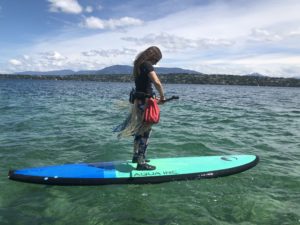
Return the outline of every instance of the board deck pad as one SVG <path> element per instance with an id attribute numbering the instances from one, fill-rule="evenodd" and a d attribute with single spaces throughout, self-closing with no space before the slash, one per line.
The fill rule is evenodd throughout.
<path id="1" fill-rule="evenodd" d="M 259 160 L 258 156 L 254 155 L 228 155 L 224 156 L 212 156 L 190 157 L 165 158 L 151 159 L 150 164 L 156 166 L 156 169 L 151 171 L 140 171 L 136 170 L 136 163 L 132 163 L 131 160 L 123 161 L 88 163 L 84 163 L 57 165 L 23 169 L 17 170 L 10 170 L 8 175 L 9 179 L 18 181 L 54 185 L 93 185 L 116 184 L 134 184 L 157 183 L 178 180 L 192 179 L 213 178 L 230 175 L 242 172 L 255 166 Z"/>

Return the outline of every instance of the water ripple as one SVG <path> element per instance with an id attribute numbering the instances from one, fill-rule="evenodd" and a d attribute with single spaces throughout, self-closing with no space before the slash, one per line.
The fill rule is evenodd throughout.
<path id="1" fill-rule="evenodd" d="M 285 88 L 197 85 L 169 85 L 165 86 L 166 94 L 180 96 L 179 100 L 161 106 L 161 123 L 153 127 L 153 132 L 149 146 L 148 157 L 171 157 L 201 155 L 242 154 L 256 154 L 260 156 L 260 163 L 254 169 L 233 176 L 217 179 L 173 182 L 155 185 L 121 185 L 98 187 L 47 187 L 40 185 L 24 184 L 1 179 L 0 208 L 0 224 L 11 224 L 165 224 L 298 224 L 300 219 L 299 189 L 300 167 L 299 161 L 300 155 L 300 90 L 296 88 Z M 128 112 L 127 94 L 132 84 L 91 82 L 55 81 L 1 80 L 0 85 L 0 174 L 5 178 L 8 168 L 15 168 L 75 162 L 88 162 L 130 159 L 132 150 L 132 139 L 118 139 L 111 131 L 113 127 L 121 122 Z"/>

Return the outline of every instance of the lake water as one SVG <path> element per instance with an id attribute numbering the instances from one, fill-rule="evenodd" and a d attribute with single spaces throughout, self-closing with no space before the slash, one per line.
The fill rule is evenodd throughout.
<path id="1" fill-rule="evenodd" d="M 68 163 L 122 160 L 131 158 L 132 146 L 132 139 L 117 139 L 116 134 L 112 132 L 113 127 L 121 123 L 128 113 L 128 93 L 133 85 L 126 83 L 108 83 L 79 81 L 0 80 L 0 225 L 68 225 L 94 225 L 119 224 L 138 225 L 151 224 L 155 225 L 242 224 L 246 225 L 257 224 L 267 225 L 300 224 L 300 88 L 193 85 L 179 85 L 165 84 L 166 96 L 179 95 L 181 99 L 167 103 L 161 107 L 161 123 L 154 126 L 148 152 L 148 158 L 240 154 L 257 154 L 260 158 L 260 163 L 255 167 L 242 173 L 222 178 L 173 182 L 158 184 L 138 185 L 79 186 L 71 187 L 30 184 L 7 180 L 8 169 Z"/>

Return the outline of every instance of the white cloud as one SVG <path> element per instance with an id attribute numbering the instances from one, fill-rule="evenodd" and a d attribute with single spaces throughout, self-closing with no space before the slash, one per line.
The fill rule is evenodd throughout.
<path id="1" fill-rule="evenodd" d="M 89 57 L 99 56 L 104 57 L 115 57 L 125 55 L 132 55 L 136 54 L 137 51 L 134 49 L 124 48 L 120 50 L 118 49 L 109 49 L 103 50 L 105 49 L 97 50 L 91 50 L 86 52 L 82 52 L 82 55 Z"/>
<path id="2" fill-rule="evenodd" d="M 274 41 L 278 41 L 282 40 L 282 37 L 278 34 L 272 33 L 264 29 L 254 28 L 253 28 L 250 35 L 249 39 L 251 40 L 260 42 L 267 41 L 273 42 Z"/>
<path id="3" fill-rule="evenodd" d="M 50 11 L 53 12 L 59 12 L 75 14 L 80 14 L 83 10 L 82 6 L 76 1 L 78 0 L 48 0 L 49 3 L 50 1 Z"/>
<path id="4" fill-rule="evenodd" d="M 23 57 L 25 60 L 29 60 L 30 58 L 31 57 L 27 55 L 23 55 Z"/>
<path id="5" fill-rule="evenodd" d="M 103 20 L 100 19 L 96 17 L 90 16 L 92 17 L 85 18 L 85 19 L 82 25 L 85 27 L 92 29 L 104 29 L 105 27 Z"/>
<path id="6" fill-rule="evenodd" d="M 85 12 L 90 13 L 94 12 L 93 11 L 93 7 L 92 6 L 88 6 L 85 8 Z"/>
<path id="7" fill-rule="evenodd" d="M 58 61 L 67 59 L 67 57 L 62 56 L 61 53 L 57 52 L 58 51 L 55 51 L 51 52 L 45 52 L 39 53 L 47 59 L 50 60 L 54 61 Z"/>
<path id="8" fill-rule="evenodd" d="M 121 28 L 125 27 L 142 25 L 143 23 L 143 21 L 142 20 L 130 17 L 123 17 L 119 19 L 113 19 L 105 20 L 92 16 L 84 19 L 83 23 L 81 25 L 84 27 L 92 29 L 112 29 Z"/>
<path id="9" fill-rule="evenodd" d="M 15 59 L 11 59 L 10 61 L 9 59 L 9 63 L 12 65 L 17 66 L 21 66 L 22 64 L 23 63 L 19 60 Z"/>
<path id="10" fill-rule="evenodd" d="M 277 77 L 299 77 L 300 66 L 298 62 L 300 62 L 300 56 L 293 56 L 282 54 L 264 54 L 260 55 L 245 55 L 237 57 L 229 56 L 226 58 L 222 58 L 222 57 L 209 60 L 203 59 L 197 59 L 196 64 L 196 69 L 204 73 L 232 74 L 243 75 L 252 73 L 257 72 L 265 75 Z"/>
<path id="11" fill-rule="evenodd" d="M 143 37 L 138 38 L 134 37 L 123 37 L 122 39 L 126 41 L 132 42 L 137 45 L 146 45 L 144 44 L 152 45 L 156 43 L 163 47 L 168 51 L 170 52 L 174 51 L 192 49 L 196 50 L 199 49 L 204 49 L 218 47 L 224 47 L 233 45 L 235 43 L 231 40 L 222 39 L 214 38 L 207 38 L 191 39 L 174 35 L 169 34 L 167 33 L 153 34 L 149 33 L 151 34 L 147 34 Z"/>
<path id="12" fill-rule="evenodd" d="M 233 63 L 237 64 L 246 65 L 250 65 L 254 66 L 261 65 L 276 65 L 280 64 L 289 65 L 295 65 L 299 64 L 300 60 L 300 56 L 292 56 L 281 54 L 270 54 L 268 55 L 258 55 L 258 56 L 235 60 Z"/>
<path id="13" fill-rule="evenodd" d="M 300 28 L 290 31 L 288 35 L 291 36 L 300 36 Z"/>
<path id="14" fill-rule="evenodd" d="M 119 61 L 119 57 L 123 58 L 125 59 L 122 64 L 125 64 L 125 62 L 130 62 L 129 58 L 133 58 L 136 52 L 134 49 L 125 48 L 121 49 L 93 50 L 86 52 L 79 53 L 69 52 L 65 52 L 63 53 L 55 51 L 49 51 L 33 53 L 24 57 L 24 55 L 18 59 L 10 60 L 10 64 L 14 66 L 9 68 L 10 72 L 23 71 L 46 71 L 66 69 L 71 69 L 76 71 L 81 70 L 98 69 L 114 64 Z M 47 48 L 44 44 L 42 48 Z M 68 54 L 68 57 L 63 55 Z M 66 49 L 63 50 L 66 51 Z"/>

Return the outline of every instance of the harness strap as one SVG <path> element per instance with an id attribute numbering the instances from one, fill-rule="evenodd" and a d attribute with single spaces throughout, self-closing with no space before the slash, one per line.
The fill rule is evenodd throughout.
<path id="1" fill-rule="evenodd" d="M 148 94 L 144 92 L 137 92 L 133 87 L 129 95 L 129 102 L 133 104 L 135 99 L 139 99 L 140 100 L 145 101 L 146 98 L 155 98 L 155 93 L 149 94 Z"/>

